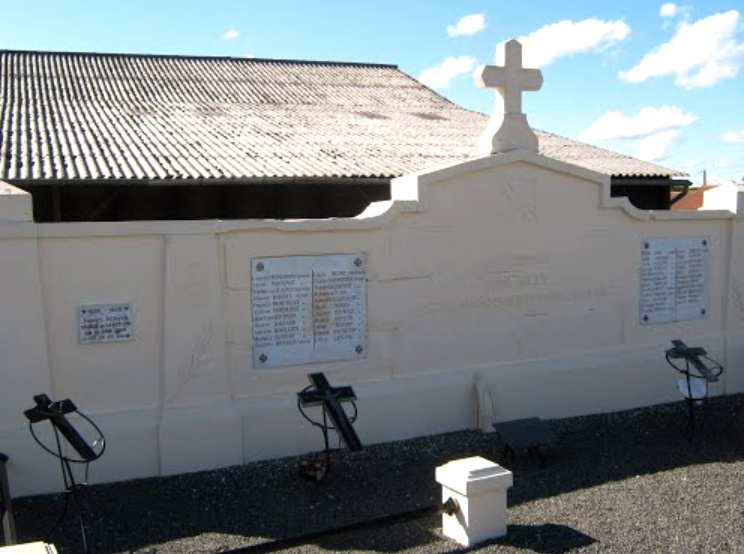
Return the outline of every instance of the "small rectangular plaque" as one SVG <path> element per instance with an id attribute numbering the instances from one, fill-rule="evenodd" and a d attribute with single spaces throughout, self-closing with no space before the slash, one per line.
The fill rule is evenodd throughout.
<path id="1" fill-rule="evenodd" d="M 133 329 L 131 307 L 127 302 L 120 304 L 113 304 L 84 306 L 78 307 L 78 321 L 79 329 L 78 340 L 80 344 L 105 343 L 133 340 Z"/>
<path id="2" fill-rule="evenodd" d="M 708 277 L 710 242 L 710 237 L 690 237 L 688 238 L 647 238 L 642 240 L 641 250 L 640 301 L 640 323 L 644 325 L 704 318 L 708 308 Z"/>
<path id="3" fill-rule="evenodd" d="M 358 359 L 366 357 L 367 344 L 366 327 L 367 297 L 366 254 L 339 254 L 334 255 L 279 257 L 252 259 L 253 367 L 276 367 L 326 361 Z"/>

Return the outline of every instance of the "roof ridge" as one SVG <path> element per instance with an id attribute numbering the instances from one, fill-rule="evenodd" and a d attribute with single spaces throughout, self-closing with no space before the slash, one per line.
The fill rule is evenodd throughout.
<path id="1" fill-rule="evenodd" d="M 199 55 L 163 54 L 128 53 L 64 51 L 0 49 L 0 54 L 28 54 L 62 56 L 85 56 L 119 58 L 171 59 L 196 60 L 224 60 L 244 62 L 291 63 L 297 64 L 316 65 L 389 68 L 399 70 L 399 66 L 395 64 L 390 64 L 367 62 L 356 62 L 325 60 L 312 60 L 269 58 Z"/>

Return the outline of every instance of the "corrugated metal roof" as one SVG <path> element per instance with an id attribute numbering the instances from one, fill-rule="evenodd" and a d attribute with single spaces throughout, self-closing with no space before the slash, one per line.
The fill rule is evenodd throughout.
<path id="1" fill-rule="evenodd" d="M 213 179 L 242 180 L 276 178 L 387 178 L 476 157 L 476 144 L 487 123 L 487 116 L 460 108 L 394 67 L 386 65 L 252 59 L 100 54 L 0 51 L 0 180 L 144 180 Z M 615 176 L 676 176 L 682 173 L 538 130 L 541 154 Z"/>

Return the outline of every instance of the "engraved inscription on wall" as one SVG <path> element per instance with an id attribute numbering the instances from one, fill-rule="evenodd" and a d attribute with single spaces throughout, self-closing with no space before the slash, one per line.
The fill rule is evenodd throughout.
<path id="1" fill-rule="evenodd" d="M 708 309 L 708 282 L 710 237 L 690 237 L 688 238 L 646 238 L 641 241 L 640 320 L 641 325 L 697 319 L 705 317 Z"/>
<path id="2" fill-rule="evenodd" d="M 78 343 L 83 344 L 117 342 L 133 340 L 133 329 L 131 308 L 130 304 L 108 304 L 100 305 L 82 306 L 78 308 Z"/>
<path id="3" fill-rule="evenodd" d="M 502 286 L 536 286 L 547 285 L 550 281 L 548 268 L 549 256 L 545 254 L 522 254 L 501 258 L 481 261 L 479 269 L 481 281 L 491 285 Z"/>
<path id="4" fill-rule="evenodd" d="M 262 258 L 252 260 L 253 359 L 255 367 L 276 367 L 326 361 L 358 359 L 366 357 L 367 263 L 365 254 L 340 254 L 333 255 Z"/>

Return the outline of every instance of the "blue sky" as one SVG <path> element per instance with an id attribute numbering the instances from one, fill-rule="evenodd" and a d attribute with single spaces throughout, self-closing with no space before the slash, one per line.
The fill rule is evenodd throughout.
<path id="1" fill-rule="evenodd" d="M 128 0 L 124 2 L 68 0 L 0 0 L 0 49 L 144 53 L 373 62 L 394 64 L 460 105 L 486 113 L 492 112 L 494 92 L 475 88 L 471 75 L 478 65 L 493 63 L 496 44 L 514 37 L 523 41 L 525 64 L 542 68 L 544 79 L 542 91 L 524 93 L 523 107 L 533 127 L 590 142 L 688 172 L 695 183 L 701 183 L 703 169 L 707 170 L 709 182 L 744 181 L 744 2 L 740 0 L 704 0 L 683 4 L 630 0 L 623 2 L 571 1 L 379 0 L 365 2 L 318 0 L 244 1 L 230 0 Z"/>

